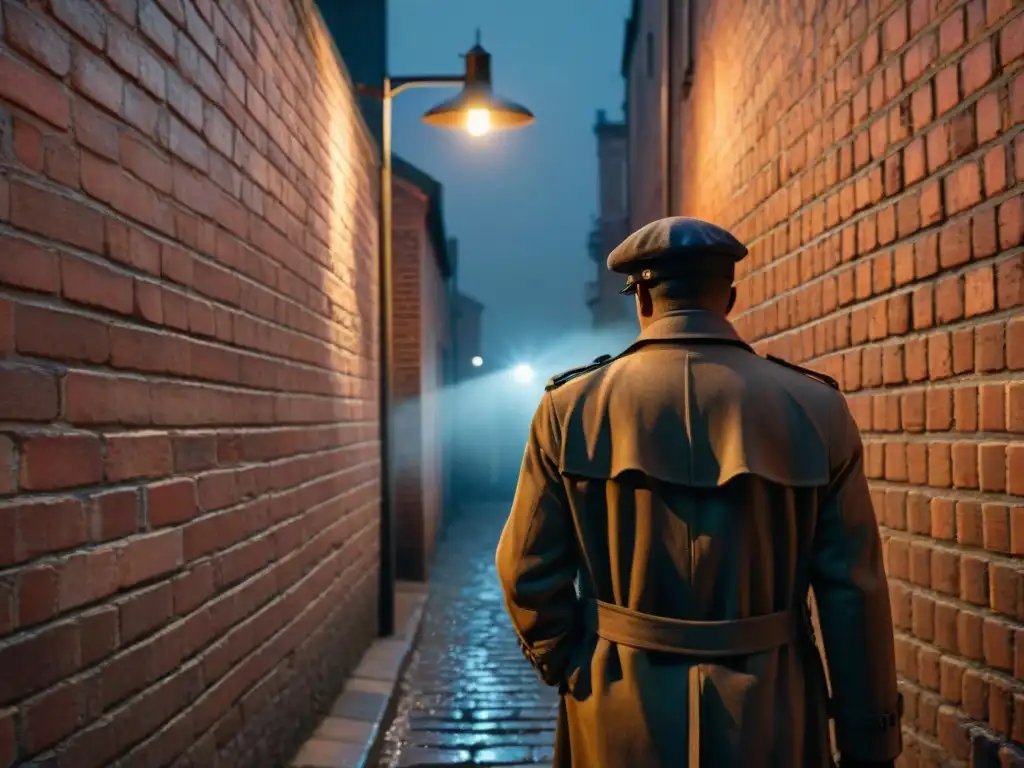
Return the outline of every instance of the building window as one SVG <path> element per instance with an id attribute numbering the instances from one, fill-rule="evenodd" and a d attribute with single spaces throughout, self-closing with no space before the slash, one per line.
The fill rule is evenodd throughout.
<path id="1" fill-rule="evenodd" d="M 648 31 L 646 35 L 646 58 L 647 78 L 653 78 L 655 73 L 654 46 L 654 37 L 652 32 Z"/>

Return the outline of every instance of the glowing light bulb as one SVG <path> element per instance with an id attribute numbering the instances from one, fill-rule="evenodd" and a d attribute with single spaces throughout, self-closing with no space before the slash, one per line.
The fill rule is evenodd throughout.
<path id="1" fill-rule="evenodd" d="M 491 118 L 489 110 L 485 109 L 471 109 L 468 111 L 466 127 L 468 132 L 474 136 L 481 136 L 489 132 L 491 128 Z"/>
<path id="2" fill-rule="evenodd" d="M 472 367 L 481 367 L 483 364 L 483 358 L 480 356 L 473 356 L 471 360 Z"/>

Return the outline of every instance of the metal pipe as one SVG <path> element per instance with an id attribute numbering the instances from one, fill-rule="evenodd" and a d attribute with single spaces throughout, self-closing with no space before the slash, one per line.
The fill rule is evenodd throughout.
<path id="1" fill-rule="evenodd" d="M 379 527 L 380 573 L 378 604 L 378 626 L 381 637 L 394 634 L 395 612 L 395 571 L 396 549 L 394 531 L 394 498 L 391 473 L 391 449 L 393 437 L 391 433 L 391 381 L 394 351 L 392 328 L 393 308 L 392 201 L 392 170 L 391 145 L 392 94 L 390 78 L 384 78 L 382 99 L 382 120 L 379 231 L 381 258 L 379 268 L 379 332 L 380 336 L 379 397 L 380 480 L 381 488 L 380 521 Z"/>
<path id="2" fill-rule="evenodd" d="M 396 555 L 394 499 L 391 452 L 394 440 L 391 427 L 392 405 L 392 379 L 394 367 L 392 201 L 392 98 L 405 88 L 457 85 L 464 81 L 464 76 L 421 76 L 417 77 L 385 78 L 379 95 L 382 101 L 382 122 L 379 209 L 380 262 L 379 267 L 379 337 L 381 351 L 379 369 L 379 404 L 380 474 L 381 491 L 379 535 L 380 567 L 378 593 L 378 634 L 383 637 L 393 635 L 395 630 L 395 603 Z M 371 89 L 360 89 L 365 93 Z"/>

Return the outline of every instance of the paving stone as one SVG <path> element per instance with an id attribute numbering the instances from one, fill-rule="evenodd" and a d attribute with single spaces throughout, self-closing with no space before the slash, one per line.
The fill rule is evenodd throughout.
<path id="1" fill-rule="evenodd" d="M 376 725 L 370 722 L 334 717 L 327 717 L 320 724 L 313 736 L 314 739 L 318 739 L 349 742 L 354 743 L 365 743 L 373 734 Z"/>
<path id="2" fill-rule="evenodd" d="M 331 710 L 331 716 L 335 717 L 373 722 L 379 720 L 388 702 L 388 696 L 385 694 L 347 690 L 337 700 Z"/>
<path id="3" fill-rule="evenodd" d="M 292 764 L 294 768 L 359 768 L 364 758 L 365 745 L 345 742 L 325 740 L 315 738 L 308 740 L 294 760 Z"/>
<path id="4" fill-rule="evenodd" d="M 503 747 L 480 750 L 474 753 L 473 760 L 479 765 L 507 765 L 529 763 L 533 762 L 533 753 L 531 749 L 520 747 Z"/>
<path id="5" fill-rule="evenodd" d="M 451 522 L 440 545 L 431 578 L 422 626 L 411 663 L 402 679 L 396 717 L 385 737 L 381 765 L 398 768 L 438 765 L 542 766 L 551 764 L 558 699 L 554 690 L 543 685 L 522 656 L 508 618 L 494 568 L 494 553 L 509 506 L 505 504 L 473 506 Z"/>
<path id="6" fill-rule="evenodd" d="M 464 750 L 444 750 L 412 747 L 404 750 L 398 760 L 397 765 L 401 768 L 425 768 L 431 766 L 444 766 L 468 764 L 471 759 L 471 752 Z"/>
<path id="7" fill-rule="evenodd" d="M 394 682 L 383 680 L 363 678 L 353 678 L 348 680 L 345 686 L 345 691 L 390 695 L 394 689 Z"/>

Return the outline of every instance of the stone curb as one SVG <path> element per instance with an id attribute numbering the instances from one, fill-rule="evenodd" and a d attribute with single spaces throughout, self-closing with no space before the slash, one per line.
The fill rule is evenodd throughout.
<path id="1" fill-rule="evenodd" d="M 375 640 L 364 654 L 329 713 L 302 747 L 291 763 L 291 768 L 372 768 L 376 765 L 387 728 L 393 718 L 398 700 L 398 687 L 409 661 L 419 633 L 427 596 L 427 584 L 401 582 L 396 587 L 396 613 L 401 623 L 394 636 Z"/>

